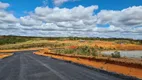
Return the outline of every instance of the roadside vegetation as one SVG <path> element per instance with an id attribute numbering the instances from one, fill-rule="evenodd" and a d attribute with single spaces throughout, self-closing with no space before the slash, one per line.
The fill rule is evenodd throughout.
<path id="1" fill-rule="evenodd" d="M 120 52 L 116 51 L 113 51 L 115 52 L 111 54 L 111 57 L 114 58 L 121 58 Z"/>
<path id="2" fill-rule="evenodd" d="M 37 40 L 39 41 L 34 40 L 30 40 L 30 41 L 23 42 L 15 44 L 13 44 L 1 45 L 0 48 L 2 50 L 15 49 L 22 49 L 31 48 L 35 48 L 40 47 L 38 48 L 42 47 L 42 48 L 46 47 L 50 48 L 49 47 L 51 48 L 60 46 L 60 45 L 54 42 L 49 42 L 45 40 Z"/>
<path id="3" fill-rule="evenodd" d="M 95 47 L 83 46 L 75 47 L 77 46 L 71 46 L 71 47 L 63 49 L 59 49 L 55 50 L 55 53 L 62 54 L 69 54 L 78 55 L 91 56 L 97 56 L 98 55 L 98 51 Z"/>
<path id="4" fill-rule="evenodd" d="M 32 39 L 32 38 L 17 37 L 9 36 L 10 37 L 6 36 L 2 36 L 1 38 L 0 36 L 0 45 L 9 44 L 13 44 L 23 42 L 25 42 Z"/>

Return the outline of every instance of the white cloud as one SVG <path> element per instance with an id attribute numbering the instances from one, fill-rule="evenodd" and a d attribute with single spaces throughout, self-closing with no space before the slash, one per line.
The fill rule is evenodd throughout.
<path id="1" fill-rule="evenodd" d="M 6 6 L 7 3 L 0 3 L 5 5 L 5 7 L 1 7 L 1 4 L 0 7 L 0 35 L 14 35 L 33 36 L 74 36 L 93 37 L 118 37 L 129 38 L 142 39 L 142 14 L 141 16 L 142 10 L 142 6 L 135 6 L 124 9 L 119 11 L 109 10 L 103 10 L 97 14 L 94 14 L 94 11 L 98 9 L 98 6 L 96 5 L 91 6 L 87 7 L 81 6 L 74 7 L 70 9 L 68 8 L 61 8 L 57 7 L 53 8 L 45 7 L 39 7 L 35 8 L 34 12 L 30 12 L 27 16 L 21 16 L 20 18 L 16 18 L 13 14 L 5 10 L 9 5 L 9 4 Z M 109 26 L 107 27 L 101 27 L 96 25 L 101 24 L 101 25 L 105 24 L 109 24 Z"/>
<path id="2" fill-rule="evenodd" d="M 142 25 L 141 27 L 137 27 L 132 29 L 131 31 L 137 33 L 142 33 Z"/>
<path id="3" fill-rule="evenodd" d="M 93 31 L 98 32 L 123 32 L 124 30 L 118 27 L 116 27 L 112 25 L 111 24 L 108 28 L 98 27 L 93 28 Z"/>
<path id="4" fill-rule="evenodd" d="M 4 10 L 9 7 L 9 4 L 8 3 L 4 3 L 0 2 L 0 23 L 4 24 L 7 23 L 7 24 L 12 23 L 16 23 L 18 20 L 13 14 L 6 11 Z"/>
<path id="5" fill-rule="evenodd" d="M 142 12 L 142 6 L 135 6 L 131 7 L 124 9 L 120 11 L 108 10 L 103 10 L 97 15 L 98 17 L 98 22 L 97 20 L 98 24 L 106 24 L 107 23 L 115 26 L 122 27 L 129 27 L 142 26 L 142 14 L 141 16 Z"/>
<path id="6" fill-rule="evenodd" d="M 14 23 L 18 21 L 18 19 L 12 14 L 6 13 L 8 14 L 4 17 L 1 17 L 0 20 L 1 21 L 5 23 Z"/>
<path id="7" fill-rule="evenodd" d="M 68 0 L 53 0 L 53 3 L 57 6 L 59 6 L 64 3 L 70 1 Z"/>
<path id="8" fill-rule="evenodd" d="M 94 10 L 98 9 L 98 6 L 96 6 L 84 7 L 80 5 L 80 6 L 72 8 L 73 9 L 64 8 L 60 8 L 56 7 L 52 9 L 53 8 L 45 7 L 38 7 L 35 9 L 35 13 L 31 14 L 31 16 L 35 19 L 41 20 L 47 22 L 56 22 L 71 21 L 76 21 L 83 20 L 87 22 L 86 20 L 93 21 L 92 19 L 96 20 L 94 19 L 97 17 L 93 16 L 93 14 Z"/>
<path id="9" fill-rule="evenodd" d="M 56 7 L 52 9 L 53 8 L 45 7 L 38 7 L 35 9 L 35 13 L 32 13 L 30 16 L 36 20 L 38 20 L 42 21 L 46 23 L 52 23 L 56 25 L 61 28 L 64 28 L 66 30 L 76 30 L 74 29 L 78 30 L 77 29 L 81 31 L 82 30 L 87 30 L 92 28 L 92 24 L 94 25 L 96 24 L 96 20 L 97 20 L 96 16 L 94 15 L 93 14 L 96 9 L 98 9 L 98 6 L 94 6 L 84 7 L 80 5 L 80 6 L 72 8 L 73 9 L 64 8 L 60 8 Z M 79 14 L 82 13 L 81 15 Z"/>
<path id="10" fill-rule="evenodd" d="M 39 21 L 34 19 L 29 16 L 23 16 L 25 17 L 20 17 L 20 24 L 24 26 L 40 26 L 42 23 L 42 21 Z"/>
<path id="11" fill-rule="evenodd" d="M 10 5 L 8 3 L 4 3 L 0 2 L 0 25 L 1 35 L 7 33 L 11 32 L 7 30 L 15 30 L 19 28 L 20 27 L 17 27 L 15 26 L 17 22 L 18 24 L 18 20 L 13 14 L 6 11 L 4 10 Z M 3 32 L 3 33 L 2 34 L 2 32 Z"/>
<path id="12" fill-rule="evenodd" d="M 59 6 L 63 4 L 64 3 L 69 2 L 73 2 L 78 1 L 80 0 L 53 0 L 53 2 L 55 6 Z"/>
<path id="13" fill-rule="evenodd" d="M 4 9 L 10 6 L 8 3 L 4 3 L 0 2 L 0 9 Z"/>

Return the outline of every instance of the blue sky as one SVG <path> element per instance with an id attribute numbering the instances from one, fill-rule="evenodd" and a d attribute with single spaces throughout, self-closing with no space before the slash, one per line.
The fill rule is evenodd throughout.
<path id="1" fill-rule="evenodd" d="M 125 38 L 142 39 L 142 1 L 140 0 L 0 0 L 0 35 L 11 35 L 32 36 L 74 36 L 93 37 L 110 37 Z"/>

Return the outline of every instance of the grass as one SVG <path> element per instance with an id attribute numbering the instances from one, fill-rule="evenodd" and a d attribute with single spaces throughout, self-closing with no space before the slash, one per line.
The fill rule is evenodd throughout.
<path id="1" fill-rule="evenodd" d="M 4 37 L 2 38 L 1 36 L 0 41 L 0 45 L 9 44 L 13 44 L 23 42 L 25 42 L 32 39 L 33 38 L 29 38 L 19 37 Z"/>
<path id="2" fill-rule="evenodd" d="M 1 51 L 2 50 L 7 49 L 22 49 L 29 48 L 42 47 L 50 47 L 51 48 L 60 46 L 60 44 L 53 42 L 49 42 L 46 40 L 40 40 L 38 41 L 32 40 L 24 42 L 15 44 L 9 44 L 0 46 Z"/>
<path id="3" fill-rule="evenodd" d="M 93 56 L 97 56 L 98 55 L 98 51 L 95 47 L 83 46 L 79 46 L 77 47 L 72 48 L 74 47 L 67 48 L 61 49 L 59 49 L 55 50 L 55 53 L 62 54 L 69 54 L 80 55 Z"/>
<path id="4" fill-rule="evenodd" d="M 71 46 L 77 46 L 79 47 L 79 51 L 77 50 L 76 50 L 78 54 L 83 54 L 79 52 L 81 52 L 81 51 L 86 53 L 82 53 L 85 54 L 89 55 L 91 54 L 92 55 L 94 54 L 90 52 L 90 54 L 89 54 L 87 50 L 88 50 L 87 48 L 88 47 L 91 48 L 95 48 L 95 50 L 103 51 L 104 50 L 142 50 L 142 45 L 137 45 L 142 41 L 140 40 L 123 39 L 122 40 L 120 39 L 111 39 L 95 38 L 85 38 L 69 37 L 68 38 L 64 37 L 65 38 L 58 37 L 54 38 L 56 37 L 51 38 L 51 37 L 46 38 L 38 37 L 25 37 L 15 36 L 17 37 L 13 36 L 1 36 L 0 39 L 0 50 L 17 49 L 22 49 L 31 48 L 35 48 L 40 47 L 38 48 L 43 48 L 45 47 L 50 48 L 54 50 L 54 49 L 61 48 L 65 49 L 64 51 L 60 50 L 61 51 L 64 53 L 64 52 L 73 53 L 73 50 L 65 48 Z M 81 48 L 85 48 L 86 49 L 80 49 Z M 58 50 L 57 50 L 58 52 L 60 51 Z M 83 47 L 86 46 L 87 46 L 87 47 Z M 94 49 L 90 49 L 92 50 Z"/>

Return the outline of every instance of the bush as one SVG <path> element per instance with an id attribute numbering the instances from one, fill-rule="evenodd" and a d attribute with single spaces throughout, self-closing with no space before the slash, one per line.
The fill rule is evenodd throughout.
<path id="1" fill-rule="evenodd" d="M 0 45 L 9 44 L 14 44 L 20 42 L 25 42 L 31 39 L 32 38 L 27 39 L 29 38 L 25 38 L 15 37 L 8 37 L 4 38 L 1 38 L 0 41 Z"/>
<path id="2" fill-rule="evenodd" d="M 116 51 L 110 55 L 112 56 L 110 57 L 116 58 L 120 58 L 121 57 L 120 52 Z"/>
<path id="3" fill-rule="evenodd" d="M 85 55 L 92 56 L 97 56 L 98 54 L 97 50 L 95 49 L 97 48 L 85 46 L 80 46 L 82 47 L 78 47 L 77 50 L 77 54 L 83 55 L 81 54 Z"/>
<path id="4" fill-rule="evenodd" d="M 76 48 L 72 48 L 64 49 L 56 50 L 56 53 L 65 54 L 73 54 L 82 55 L 93 56 L 97 56 L 98 54 L 98 52 L 96 48 L 92 47 L 85 46 L 81 46 Z"/>

